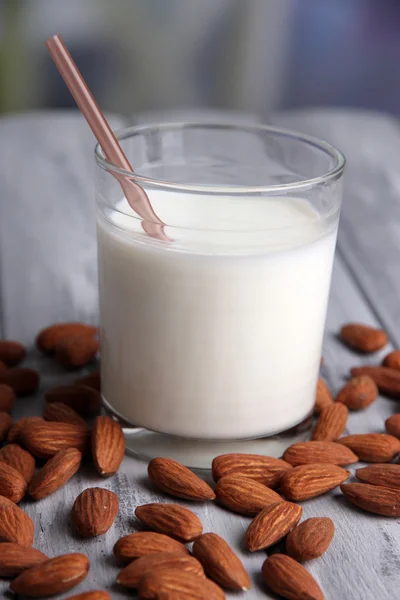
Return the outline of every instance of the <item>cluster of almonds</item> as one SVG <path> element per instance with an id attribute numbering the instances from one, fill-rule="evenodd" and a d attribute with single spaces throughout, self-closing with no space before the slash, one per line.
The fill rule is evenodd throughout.
<path id="1" fill-rule="evenodd" d="M 262 576 L 271 590 L 289 600 L 323 600 L 323 592 L 301 562 L 317 558 L 326 551 L 334 535 L 334 524 L 328 517 L 310 518 L 301 523 L 302 507 L 295 503 L 321 495 L 339 486 L 348 500 L 366 511 L 393 517 L 400 517 L 400 465 L 390 463 L 400 451 L 400 415 L 394 415 L 385 422 L 388 433 L 370 433 L 342 437 L 350 410 L 365 408 L 377 398 L 379 392 L 400 398 L 400 351 L 393 351 L 385 358 L 383 366 L 352 369 L 353 378 L 340 391 L 335 402 L 322 378 L 318 384 L 315 411 L 318 416 L 311 441 L 296 443 L 288 448 L 281 459 L 253 454 L 226 454 L 214 458 L 212 468 L 215 490 L 186 467 L 168 458 L 155 458 L 148 465 L 148 477 L 156 487 L 170 496 L 198 502 L 215 500 L 229 510 L 252 518 L 244 538 L 249 552 L 264 550 L 285 539 L 285 553 L 273 553 L 262 564 Z M 9 587 L 16 593 L 31 597 L 43 597 L 65 592 L 81 582 L 87 575 L 90 563 L 85 555 L 76 553 L 50 559 L 33 547 L 33 522 L 16 504 L 27 493 L 36 500 L 44 498 L 64 485 L 77 471 L 83 459 L 91 454 L 98 473 L 107 477 L 117 471 L 124 455 L 124 441 L 120 425 L 108 417 L 96 416 L 91 432 L 83 416 L 93 415 L 100 407 L 99 378 L 96 372 L 75 384 L 47 392 L 44 418 L 30 417 L 13 424 L 0 418 L 0 434 L 10 442 L 0 450 L 0 543 L 0 577 L 15 577 Z M 223 589 L 248 590 L 251 586 L 250 578 L 239 558 L 225 540 L 215 533 L 205 533 L 196 514 L 184 506 L 171 503 L 155 503 L 136 507 L 135 514 L 147 529 L 121 538 L 114 547 L 114 554 L 124 565 L 116 581 L 128 590 L 136 590 L 140 598 L 151 600 L 223 600 Z M 71 519 L 78 533 L 87 538 L 104 534 L 112 525 L 118 512 L 118 497 L 102 487 L 83 490 L 73 505 Z M 341 340 L 363 354 L 381 349 L 387 342 L 385 332 L 351 323 L 341 329 Z M 9 373 L 24 369 L 10 369 L 25 355 L 22 347 L 18 358 L 10 358 L 15 342 L 0 342 L 0 356 L 7 365 L 0 374 L 8 373 L 11 393 L 19 392 L 18 377 L 12 378 Z M 342 467 L 359 461 L 377 463 L 356 470 L 357 483 L 344 483 L 351 474 Z M 111 596 L 103 590 L 78 594 L 69 600 L 108 600 Z M 47 352 L 55 352 L 39 343 L 45 332 L 63 331 L 57 336 L 59 342 L 73 324 L 62 324 L 46 330 L 38 336 L 38 345 Z M 83 338 L 94 339 L 94 331 L 79 336 L 79 352 L 82 357 Z M 10 410 L 13 400 L 8 405 L 0 393 L 0 410 Z M 47 461 L 35 475 L 35 458 Z M 83 390 L 90 390 L 91 398 L 83 398 Z M 191 553 L 186 545 L 191 542 Z"/>

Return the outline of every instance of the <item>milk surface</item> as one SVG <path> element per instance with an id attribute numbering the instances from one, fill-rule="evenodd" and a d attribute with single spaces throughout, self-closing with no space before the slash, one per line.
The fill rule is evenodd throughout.
<path id="1" fill-rule="evenodd" d="M 101 328 L 102 390 L 105 399 L 119 414 L 132 423 L 155 431 L 200 439 L 242 439 L 270 435 L 287 429 L 303 420 L 313 410 L 336 236 L 336 223 L 328 228 L 306 201 L 293 198 L 216 197 L 154 191 L 148 193 L 154 209 L 164 222 L 177 226 L 165 228 L 172 241 L 166 244 L 147 237 L 125 200 L 120 201 L 116 211 L 99 210 L 98 231 Z"/>

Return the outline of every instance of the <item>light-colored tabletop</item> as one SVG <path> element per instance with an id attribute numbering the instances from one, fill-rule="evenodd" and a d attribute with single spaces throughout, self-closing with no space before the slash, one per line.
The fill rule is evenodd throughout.
<path id="1" fill-rule="evenodd" d="M 45 113 L 2 118 L 0 125 L 0 334 L 32 345 L 37 330 L 53 322 L 69 320 L 97 321 L 96 259 L 94 213 L 92 137 L 78 113 Z M 352 366 L 380 362 L 383 353 L 362 359 L 343 347 L 336 338 L 340 324 L 354 320 L 384 327 L 388 333 L 392 347 L 400 347 L 400 129 L 396 120 L 383 115 L 353 111 L 308 111 L 274 115 L 272 123 L 314 134 L 335 144 L 346 154 L 348 161 L 342 214 L 326 328 L 323 374 L 335 392 L 341 387 Z M 167 501 L 167 497 L 159 494 L 147 484 L 145 462 L 126 456 L 118 475 L 103 481 L 89 465 L 55 494 L 37 503 L 22 501 L 21 506 L 35 522 L 35 545 L 50 556 L 80 550 L 90 556 L 91 568 L 88 577 L 80 586 L 63 597 L 86 590 L 104 588 L 116 599 L 130 596 L 113 583 L 119 568 L 112 554 L 113 545 L 119 537 L 135 530 L 134 510 L 137 505 L 154 501 Z M 350 506 L 337 490 L 322 497 L 302 503 L 305 518 L 313 516 L 331 516 L 336 526 L 334 541 L 324 556 L 306 565 L 320 584 L 327 600 L 393 600 L 400 597 L 400 529 L 399 520 L 370 515 Z M 120 512 L 114 525 L 106 535 L 90 540 L 78 539 L 70 525 L 70 510 L 76 496 L 85 488 L 98 485 L 114 490 L 120 498 Z M 253 579 L 253 589 L 244 596 L 250 600 L 275 597 L 262 583 L 259 571 L 266 553 L 246 554 L 243 550 L 243 536 L 249 520 L 229 513 L 216 505 L 206 503 L 190 505 L 203 522 L 204 530 L 220 533 L 239 552 Z M 41 413 L 43 402 L 42 392 L 52 386 L 75 378 L 33 352 L 26 364 L 38 366 L 43 374 L 40 393 L 33 398 L 19 400 L 13 414 L 14 418 Z M 364 412 L 351 414 L 347 429 L 348 433 L 384 431 L 384 419 L 400 408 L 394 401 L 381 398 Z M 0 594 L 7 599 L 7 584 L 0 582 Z"/>

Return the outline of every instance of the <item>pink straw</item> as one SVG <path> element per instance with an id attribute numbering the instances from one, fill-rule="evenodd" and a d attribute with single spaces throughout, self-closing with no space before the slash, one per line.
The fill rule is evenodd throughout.
<path id="1" fill-rule="evenodd" d="M 87 122 L 109 161 L 118 167 L 128 171 L 133 172 L 131 165 L 117 140 L 101 110 L 94 98 L 59 34 L 57 34 L 47 40 L 45 44 L 54 62 Z M 113 173 L 121 185 L 126 198 L 132 208 L 143 220 L 142 226 L 145 231 L 153 237 L 165 240 L 169 239 L 164 233 L 162 221 L 158 218 L 151 205 L 145 190 L 132 179 L 125 175 Z"/>

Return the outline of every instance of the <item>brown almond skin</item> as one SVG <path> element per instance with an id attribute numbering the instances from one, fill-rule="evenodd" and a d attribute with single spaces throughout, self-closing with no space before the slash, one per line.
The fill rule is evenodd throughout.
<path id="1" fill-rule="evenodd" d="M 177 553 L 159 553 L 146 555 L 139 558 L 121 570 L 117 578 L 117 582 L 124 587 L 132 589 L 137 588 L 142 577 L 156 569 L 170 569 L 174 568 L 178 569 L 182 572 L 190 572 L 196 574 L 197 576 L 204 577 L 204 571 L 200 562 L 192 556 L 179 552 Z"/>
<path id="2" fill-rule="evenodd" d="M 221 588 L 214 582 L 204 577 L 200 577 L 194 573 L 182 571 L 176 568 L 166 569 L 162 568 L 147 574 L 140 581 L 138 592 L 139 598 L 143 600 L 225 600 L 225 595 Z"/>
<path id="3" fill-rule="evenodd" d="M 84 490 L 76 499 L 72 508 L 71 514 L 71 518 L 75 528 L 82 537 L 95 537 L 106 533 L 112 525 L 118 513 L 119 507 L 118 496 L 109 490 L 97 487 Z"/>
<path id="4" fill-rule="evenodd" d="M 335 529 L 333 521 L 327 517 L 314 517 L 306 520 L 300 524 L 289 533 L 286 539 L 285 545 L 287 554 L 291 557 L 299 562 L 310 560 L 320 557 L 328 548 L 333 538 Z"/>
<path id="5" fill-rule="evenodd" d="M 16 400 L 16 396 L 14 391 L 10 385 L 0 384 L 0 411 L 9 413 L 12 409 Z"/>
<path id="6" fill-rule="evenodd" d="M 342 466 L 354 463 L 358 461 L 358 456 L 348 448 L 346 448 L 336 442 L 316 441 L 310 441 L 306 442 L 299 442 L 292 445 L 285 451 L 283 458 L 293 466 L 297 466 L 303 464 L 326 463 L 335 464 Z"/>
<path id="7" fill-rule="evenodd" d="M 350 323 L 345 325 L 341 328 L 340 335 L 341 340 L 350 348 L 364 354 L 375 352 L 387 345 L 388 341 L 387 335 L 383 330 L 374 328 L 363 324 L 355 323 Z"/>
<path id="8" fill-rule="evenodd" d="M 384 359 L 383 358 L 382 366 L 388 367 L 400 371 L 400 350 L 394 350 L 386 355 Z"/>
<path id="9" fill-rule="evenodd" d="M 270 506 L 263 510 L 253 519 L 248 528 L 246 534 L 246 546 L 252 552 L 267 548 L 278 542 L 290 532 L 298 523 L 303 512 L 301 507 L 293 503 L 284 501 Z"/>
<path id="10" fill-rule="evenodd" d="M 25 570 L 42 563 L 48 560 L 48 557 L 37 549 L 21 546 L 20 544 L 9 542 L 0 543 L 0 577 L 15 577 Z"/>
<path id="11" fill-rule="evenodd" d="M 30 496 L 36 500 L 42 499 L 52 494 L 68 482 L 79 469 L 82 459 L 82 454 L 77 448 L 68 448 L 59 452 L 50 459 L 38 472 L 34 477 L 29 486 L 28 492 Z"/>
<path id="12" fill-rule="evenodd" d="M 265 485 L 272 488 L 277 488 L 284 473 L 284 472 L 291 468 L 289 464 L 283 460 L 272 457 L 254 454 L 231 453 L 222 455 L 215 457 L 212 463 L 212 474 L 214 481 L 218 481 L 222 476 L 238 474 L 248 477 Z"/>
<path id="13" fill-rule="evenodd" d="M 324 600 L 324 596 L 318 584 L 309 572 L 300 564 L 290 557 L 283 554 L 274 554 L 265 560 L 262 567 L 262 573 L 264 580 L 270 589 L 277 594 L 288 600 Z"/>
<path id="14" fill-rule="evenodd" d="M 119 539 L 114 546 L 113 552 L 116 557 L 124 563 L 128 563 L 142 556 L 163 552 L 181 552 L 187 555 L 189 552 L 186 546 L 180 542 L 166 535 L 153 532 L 140 531 L 132 534 L 129 534 Z"/>
<path id="15" fill-rule="evenodd" d="M 385 426 L 387 433 L 399 439 L 400 439 L 400 413 L 396 414 L 395 414 L 388 418 L 385 422 Z"/>
<path id="16" fill-rule="evenodd" d="M 227 475 L 218 480 L 215 491 L 217 499 L 224 507 L 237 513 L 249 516 L 253 516 L 257 514 L 264 508 L 272 504 L 283 501 L 280 495 L 273 490 L 267 487 L 261 483 L 243 475 Z M 293 469 L 289 469 L 286 473 L 290 472 Z"/>
<path id="17" fill-rule="evenodd" d="M 322 409 L 318 420 L 312 434 L 312 439 L 318 441 L 334 441 L 343 433 L 346 427 L 348 416 L 348 408 L 343 404 L 335 403 Z"/>
<path id="18" fill-rule="evenodd" d="M 332 394 L 329 389 L 325 381 L 321 378 L 319 378 L 317 383 L 316 396 L 314 407 L 314 413 L 318 415 L 322 409 L 329 406 L 333 404 L 334 400 Z"/>
<path id="19" fill-rule="evenodd" d="M 201 563 L 207 576 L 214 580 L 221 586 L 228 589 L 245 591 L 251 589 L 251 584 L 249 576 L 241 561 L 224 539 L 215 533 L 207 533 L 200 536 L 194 541 L 192 550 L 193 554 Z"/>
<path id="20" fill-rule="evenodd" d="M 190 542 L 202 534 L 202 524 L 196 515 L 190 510 L 185 507 L 175 504 L 169 504 L 163 503 L 161 504 L 153 503 L 145 505 L 138 506 L 135 511 L 135 515 L 150 529 L 170 536 L 183 542 Z"/>
<path id="21" fill-rule="evenodd" d="M 389 464 L 377 464 L 369 465 L 366 467 L 358 469 L 354 472 L 356 476 L 361 482 L 365 483 L 387 487 L 400 489 L 400 464 Z"/>
<path id="22" fill-rule="evenodd" d="M 22 433 L 21 440 L 22 445 L 36 457 L 39 458 L 49 459 L 60 451 L 70 448 L 78 448 L 83 454 L 87 452 L 90 439 L 90 433 L 87 428 L 68 423 L 56 422 L 48 422 L 43 420 L 40 422 L 32 422 L 25 426 Z"/>
<path id="23" fill-rule="evenodd" d="M 2 443 L 7 437 L 7 436 L 12 424 L 12 420 L 9 414 L 5 412 L 0 412 L 0 443 Z"/>
<path id="24" fill-rule="evenodd" d="M 372 378 L 366 375 L 356 377 L 352 378 L 349 382 L 345 384 L 339 392 L 336 401 L 346 406 L 351 410 L 361 410 L 366 408 L 376 400 L 379 392 L 376 384 Z"/>
<path id="25" fill-rule="evenodd" d="M 0 495 L 7 498 L 13 502 L 18 503 L 25 495 L 27 488 L 27 482 L 21 473 L 6 463 L 0 461 Z"/>
<path id="26" fill-rule="evenodd" d="M 96 469 L 100 475 L 107 477 L 117 472 L 124 457 L 125 449 L 125 442 L 123 432 L 120 424 L 109 417 L 105 416 L 98 416 L 95 421 L 92 432 L 92 448 L 93 458 Z"/>
<path id="27" fill-rule="evenodd" d="M 63 403 L 54 402 L 46 405 L 43 415 L 43 418 L 48 421 L 63 422 L 81 426 L 82 427 L 87 428 L 88 426 L 85 420 L 73 409 L 69 406 Z"/>
<path id="28" fill-rule="evenodd" d="M 280 492 L 288 499 L 295 501 L 301 501 L 322 495 L 333 489 L 347 480 L 350 474 L 348 471 L 339 466 L 330 464 L 316 463 L 318 464 L 309 464 L 297 466 L 287 473 L 286 473 L 281 482 Z"/>
<path id="29" fill-rule="evenodd" d="M 69 336 L 60 340 L 56 345 L 55 350 L 55 356 L 58 363 L 67 369 L 74 369 L 81 368 L 89 363 L 95 358 L 97 353 L 99 350 L 99 342 L 94 336 L 85 334 L 86 335 L 77 335 Z"/>
<path id="30" fill-rule="evenodd" d="M 29 484 L 33 477 L 35 472 L 35 459 L 30 453 L 17 444 L 11 443 L 0 449 L 0 461 L 5 463 L 19 472 L 24 478 L 28 484 Z"/>
<path id="31" fill-rule="evenodd" d="M 151 460 L 148 466 L 148 475 L 153 484 L 161 490 L 170 495 L 188 500 L 199 501 L 211 500 L 215 499 L 215 493 L 208 484 L 197 476 L 189 469 L 178 462 L 168 458 L 157 457 Z"/>
<path id="32" fill-rule="evenodd" d="M 101 379 L 100 370 L 95 370 L 88 374 L 79 378 L 75 381 L 75 385 L 79 385 L 91 388 L 99 392 L 101 391 Z"/>
<path id="33" fill-rule="evenodd" d="M 75 385 L 59 386 L 52 389 L 45 393 L 45 398 L 46 402 L 51 403 L 55 402 L 65 404 L 69 406 L 84 417 L 91 417 L 95 416 L 100 412 L 101 406 L 101 398 L 98 391 L 88 386 L 73 384 Z"/>
<path id="34" fill-rule="evenodd" d="M 341 490 L 348 500 L 363 510 L 376 514 L 391 517 L 400 517 L 400 490 L 377 485 L 373 485 L 365 483 L 351 483 L 341 485 Z"/>
<path id="35" fill-rule="evenodd" d="M 20 343 L 15 341 L 7 340 L 0 340 L 0 359 L 5 365 L 9 367 L 13 367 L 17 365 L 22 362 L 26 355 L 26 350 L 24 346 Z"/>
<path id="36" fill-rule="evenodd" d="M 13 424 L 10 429 L 8 433 L 7 439 L 8 443 L 20 443 L 23 436 L 23 432 L 26 426 L 30 425 L 32 423 L 39 422 L 43 422 L 43 419 L 40 417 L 33 416 L 29 417 L 25 417 L 20 419 Z"/>
<path id="37" fill-rule="evenodd" d="M 400 441 L 393 436 L 381 433 L 370 433 L 366 434 L 356 434 L 343 437 L 338 440 L 338 443 L 342 444 L 356 453 L 361 461 L 372 462 L 390 462 L 400 451 Z"/>
<path id="38" fill-rule="evenodd" d="M 36 339 L 36 345 L 43 353 L 54 353 L 57 345 L 61 340 L 74 335 L 80 335 L 97 336 L 97 328 L 80 322 L 70 322 L 68 323 L 59 323 L 51 325 L 40 332 Z"/>
<path id="39" fill-rule="evenodd" d="M 16 579 L 11 582 L 10 588 L 14 593 L 26 596 L 30 598 L 39 598 L 63 593 L 73 588 L 86 578 L 89 568 L 89 560 L 84 554 L 76 553 L 62 555 L 44 562 L 29 569 L 20 574 Z"/>
<path id="40" fill-rule="evenodd" d="M 13 502 L 2 496 L 0 496 L 0 542 L 14 542 L 27 547 L 32 546 L 34 534 L 34 525 L 30 517 Z"/>
<path id="41" fill-rule="evenodd" d="M 97 590 L 95 591 L 84 592 L 73 596 L 66 597 L 65 600 L 111 600 L 111 597 L 109 593 L 103 590 Z"/>
<path id="42" fill-rule="evenodd" d="M 37 371 L 29 368 L 20 368 L 15 368 L 0 372 L 0 384 L 4 384 L 10 386 L 14 391 L 17 396 L 27 396 L 35 393 L 39 386 L 40 381 L 40 377 Z"/>
<path id="43" fill-rule="evenodd" d="M 400 371 L 391 368 L 375 366 L 367 366 L 363 367 L 356 367 L 351 369 L 351 375 L 354 377 L 366 375 L 372 378 L 376 384 L 381 394 L 396 399 L 400 399 Z"/>

